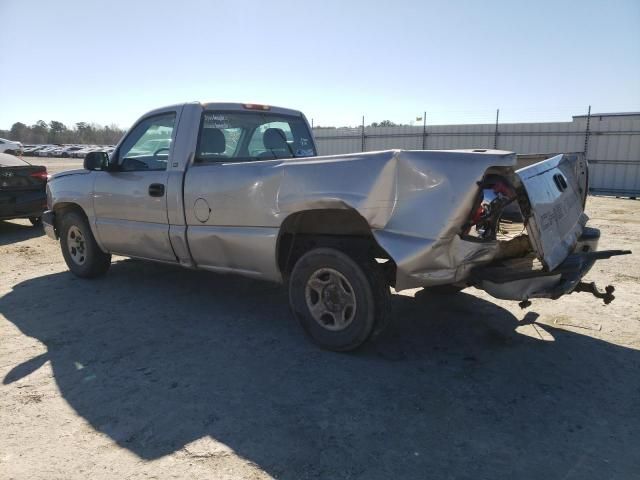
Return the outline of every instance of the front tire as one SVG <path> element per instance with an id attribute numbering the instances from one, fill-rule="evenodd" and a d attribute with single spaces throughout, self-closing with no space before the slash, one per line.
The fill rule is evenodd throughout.
<path id="1" fill-rule="evenodd" d="M 79 277 L 86 278 L 94 278 L 102 275 L 106 273 L 110 265 L 111 259 L 111 255 L 103 252 L 97 244 L 85 217 L 77 212 L 71 212 L 63 215 L 61 220 L 60 237 L 60 243 L 64 259 L 70 271 Z"/>
<path id="2" fill-rule="evenodd" d="M 323 348 L 335 351 L 348 351 L 356 349 L 368 339 L 375 330 L 377 334 L 388 321 L 390 293 L 389 288 L 377 264 L 363 260 L 358 262 L 341 251 L 330 248 L 315 248 L 302 256 L 296 263 L 290 276 L 289 285 L 290 306 L 295 316 L 305 331 L 313 341 Z"/>

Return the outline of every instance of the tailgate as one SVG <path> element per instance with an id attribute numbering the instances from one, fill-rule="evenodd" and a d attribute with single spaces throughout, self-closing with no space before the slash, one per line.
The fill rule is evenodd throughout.
<path id="1" fill-rule="evenodd" d="M 559 266 L 572 251 L 588 219 L 584 212 L 584 208 L 588 186 L 588 171 L 586 162 L 581 155 L 571 154 L 564 154 L 555 156 L 543 161 L 521 169 L 516 172 L 524 187 L 530 204 L 530 210 L 527 215 L 527 229 L 532 245 L 546 270 L 552 270 Z"/>

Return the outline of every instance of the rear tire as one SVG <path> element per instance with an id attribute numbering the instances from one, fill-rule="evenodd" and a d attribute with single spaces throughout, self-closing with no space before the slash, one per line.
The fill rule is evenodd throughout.
<path id="1" fill-rule="evenodd" d="M 348 351 L 356 349 L 371 337 L 372 333 L 379 333 L 388 322 L 389 314 L 390 290 L 378 265 L 365 260 L 357 261 L 341 251 L 331 248 L 314 248 L 305 254 L 296 262 L 289 280 L 289 293 L 291 309 L 304 330 L 316 344 L 323 348 L 334 351 Z"/>
<path id="2" fill-rule="evenodd" d="M 111 260 L 111 255 L 103 252 L 97 244 L 87 221 L 84 216 L 76 212 L 70 212 L 63 215 L 61 219 L 60 238 L 62 253 L 69 270 L 77 276 L 83 278 L 94 278 L 105 274 L 109 268 Z"/>
<path id="3" fill-rule="evenodd" d="M 38 227 L 42 225 L 42 218 L 40 217 L 29 217 L 29 220 L 33 227 Z"/>

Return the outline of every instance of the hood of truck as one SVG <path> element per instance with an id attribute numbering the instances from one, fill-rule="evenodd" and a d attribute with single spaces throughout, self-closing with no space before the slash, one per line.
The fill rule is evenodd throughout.
<path id="1" fill-rule="evenodd" d="M 67 170 L 50 175 L 49 179 L 50 183 L 53 180 L 65 177 L 76 175 L 87 175 L 91 173 L 89 170 L 83 169 L 76 169 L 72 170 Z"/>
<path id="2" fill-rule="evenodd" d="M 559 155 L 516 171 L 528 198 L 528 205 L 524 207 L 527 229 L 532 246 L 541 262 L 547 270 L 552 270 L 559 266 L 573 250 L 589 218 L 583 213 L 588 186 L 588 170 L 586 162 L 581 156 L 573 154 Z"/>

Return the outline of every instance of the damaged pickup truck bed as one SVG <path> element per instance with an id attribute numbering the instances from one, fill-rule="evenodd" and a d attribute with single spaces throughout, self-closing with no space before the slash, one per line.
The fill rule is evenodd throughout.
<path id="1" fill-rule="evenodd" d="M 517 300 L 525 307 L 532 298 L 558 298 L 566 293 L 587 290 L 609 302 L 614 298 L 612 286 L 603 292 L 581 280 L 596 261 L 630 251 L 596 251 L 600 231 L 586 227 L 585 202 L 588 190 L 588 166 L 580 156 L 559 155 L 515 172 L 515 153 L 493 150 L 423 151 L 398 150 L 318 157 L 306 117 L 297 111 L 260 105 L 221 103 L 190 103 L 155 110 L 142 117 L 127 134 L 110 157 L 101 151 L 88 154 L 83 169 L 54 175 L 48 183 L 48 209 L 43 218 L 47 234 L 61 241 L 62 253 L 71 271 L 84 278 L 106 273 L 111 253 L 288 283 L 292 311 L 311 338 L 323 347 L 335 350 L 353 350 L 384 327 L 391 318 L 387 307 L 391 288 L 461 289 L 472 284 L 501 299 Z"/>

